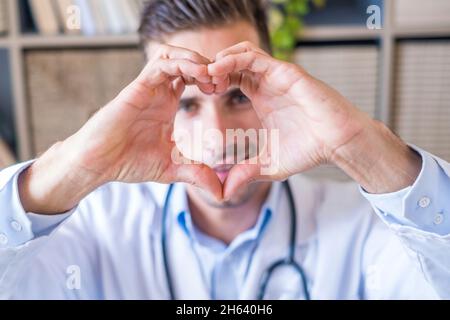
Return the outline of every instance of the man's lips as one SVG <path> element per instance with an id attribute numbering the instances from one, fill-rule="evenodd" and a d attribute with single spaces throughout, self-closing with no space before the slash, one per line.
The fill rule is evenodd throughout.
<path id="1" fill-rule="evenodd" d="M 228 176 L 229 173 L 233 165 L 226 164 L 224 165 L 215 166 L 213 169 L 215 171 L 221 182 L 223 184 Z"/>

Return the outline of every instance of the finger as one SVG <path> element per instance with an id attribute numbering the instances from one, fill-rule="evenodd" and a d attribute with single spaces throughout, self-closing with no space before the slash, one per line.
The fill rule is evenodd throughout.
<path id="1" fill-rule="evenodd" d="M 184 80 L 184 83 L 186 86 L 195 85 L 204 93 L 206 94 L 210 94 L 214 93 L 214 89 L 215 87 L 213 83 L 202 83 L 195 79 L 195 78 L 187 76 L 182 76 L 184 77 L 180 77 Z"/>
<path id="2" fill-rule="evenodd" d="M 230 86 L 241 86 L 242 81 L 244 76 L 248 74 L 249 75 L 253 74 L 252 73 L 248 71 L 244 71 L 237 73 L 233 73 L 229 76 L 230 80 Z"/>
<path id="3" fill-rule="evenodd" d="M 252 182 L 264 179 L 260 172 L 260 165 L 256 163 L 255 164 L 249 163 L 248 159 L 244 163 L 238 164 L 232 167 L 223 187 L 223 196 L 224 200 L 228 200 L 240 189 L 245 187 Z"/>
<path id="4" fill-rule="evenodd" d="M 228 75 L 224 75 L 226 76 L 222 76 L 213 78 L 213 82 L 215 85 L 215 93 L 220 94 L 221 94 L 227 91 L 230 85 L 230 76 Z"/>
<path id="5" fill-rule="evenodd" d="M 229 55 L 242 53 L 254 51 L 263 55 L 270 56 L 269 54 L 262 49 L 256 45 L 250 42 L 246 41 L 244 41 L 226 49 L 220 52 L 216 55 L 216 57 L 215 61 L 217 61 Z"/>
<path id="6" fill-rule="evenodd" d="M 182 78 L 184 81 L 185 85 L 192 85 L 196 83 L 196 79 L 192 77 L 184 75 L 183 74 Z"/>
<path id="7" fill-rule="evenodd" d="M 236 86 L 236 87 L 240 87 L 242 83 L 245 78 L 251 79 L 251 76 L 254 74 L 249 71 L 244 71 L 237 73 L 233 73 L 229 75 L 222 76 L 216 77 L 213 78 L 213 83 L 216 83 L 216 88 L 215 93 L 220 94 L 225 93 L 228 89 L 228 88 Z M 244 92 L 245 88 L 241 87 L 241 88 L 245 94 L 248 92 Z"/>
<path id="8" fill-rule="evenodd" d="M 184 80 L 180 77 L 177 78 L 177 79 L 173 81 L 172 85 L 177 99 L 180 99 L 185 89 L 186 85 Z"/>
<path id="9" fill-rule="evenodd" d="M 220 84 L 224 82 L 227 82 L 228 80 L 229 75 L 227 74 L 225 74 L 225 75 L 213 77 L 210 79 L 212 79 L 212 83 L 216 85 Z"/>
<path id="10" fill-rule="evenodd" d="M 140 77 L 148 86 L 155 87 L 176 76 L 182 77 L 184 76 L 191 77 L 202 83 L 210 83 L 211 79 L 207 71 L 207 66 L 202 64 L 198 64 L 188 60 L 182 59 L 173 59 L 167 60 L 161 59 L 152 64 L 152 68 L 144 70 Z"/>
<path id="11" fill-rule="evenodd" d="M 205 57 L 199 53 L 195 51 L 185 48 L 163 44 L 159 44 L 157 50 L 156 49 L 157 54 L 156 56 L 163 59 L 182 59 L 189 60 L 196 63 L 203 64 L 207 64 L 211 63 L 211 60 Z"/>
<path id="12" fill-rule="evenodd" d="M 209 95 L 214 93 L 215 91 L 215 85 L 212 83 L 201 83 L 197 81 L 195 81 L 196 86 L 205 94 Z"/>
<path id="13" fill-rule="evenodd" d="M 209 65 L 208 66 L 208 72 L 210 76 L 215 77 L 242 71 L 247 70 L 256 73 L 266 73 L 273 64 L 273 59 L 270 57 L 257 52 L 251 51 L 252 52 L 247 52 L 228 55 L 221 59 Z"/>
<path id="14" fill-rule="evenodd" d="M 223 196 L 222 191 L 222 185 L 217 175 L 211 168 L 204 164 L 184 164 L 179 166 L 175 169 L 176 173 L 175 180 L 180 182 L 184 182 L 198 187 L 208 192 L 218 200 L 222 200 Z M 189 162 L 191 160 L 185 159 Z"/>
<path id="15" fill-rule="evenodd" d="M 149 62 L 145 68 L 152 69 L 152 64 L 159 60 L 188 60 L 198 64 L 208 65 L 212 61 L 195 51 L 180 47 L 173 46 L 162 44 L 158 44 L 155 50 L 156 52 L 155 57 L 156 58 Z M 205 77 L 205 81 L 201 82 L 209 82 L 211 77 Z"/>

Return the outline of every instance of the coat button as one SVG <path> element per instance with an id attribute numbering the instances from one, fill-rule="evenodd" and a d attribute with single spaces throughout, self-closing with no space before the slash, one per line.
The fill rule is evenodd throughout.
<path id="1" fill-rule="evenodd" d="M 422 208 L 426 208 L 430 205 L 431 201 L 432 200 L 428 197 L 423 197 L 419 200 L 418 205 Z"/>
<path id="2" fill-rule="evenodd" d="M 440 225 L 444 220 L 444 215 L 441 213 L 437 213 L 434 218 L 433 221 L 435 225 Z"/>
<path id="3" fill-rule="evenodd" d="M 0 233 L 0 245 L 4 246 L 8 243 L 8 239 L 6 235 L 2 233 Z"/>
<path id="4" fill-rule="evenodd" d="M 19 232 L 22 230 L 22 225 L 18 222 L 14 220 L 12 221 L 11 222 L 11 226 L 14 231 Z"/>

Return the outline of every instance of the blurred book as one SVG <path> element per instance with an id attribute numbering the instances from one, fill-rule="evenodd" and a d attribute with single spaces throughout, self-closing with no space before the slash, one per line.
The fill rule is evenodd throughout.
<path id="1" fill-rule="evenodd" d="M 51 35 L 62 32 L 66 34 L 74 34 L 81 33 L 87 36 L 111 34 L 128 34 L 136 32 L 139 25 L 141 12 L 144 4 L 144 0 L 27 0 L 37 32 L 42 34 Z M 76 20 L 79 22 L 79 28 L 74 28 L 67 24 Z"/>
<path id="2" fill-rule="evenodd" d="M 92 11 L 92 8 L 89 3 L 90 0 L 76 0 L 76 4 L 79 8 L 79 11 L 81 15 L 81 29 L 83 34 L 87 36 L 91 36 L 102 33 L 101 32 L 101 30 L 98 30 L 94 19 L 94 15 Z"/>
<path id="3" fill-rule="evenodd" d="M 56 9 L 52 0 L 28 0 L 32 15 L 34 23 L 36 27 L 38 32 L 45 35 L 53 35 L 58 34 L 60 30 L 59 21 L 56 13 Z"/>
<path id="4" fill-rule="evenodd" d="M 117 3 L 121 9 L 121 11 L 126 22 L 126 30 L 128 33 L 132 33 L 137 31 L 139 23 L 139 17 L 133 10 L 132 4 L 133 0 L 117 0 Z"/>
<path id="5" fill-rule="evenodd" d="M 420 41 L 401 41 L 398 47 L 396 61 L 395 97 L 394 104 L 394 128 L 397 134 L 409 143 L 414 144 L 450 162 L 450 40 L 422 40 Z"/>
<path id="6" fill-rule="evenodd" d="M 0 170 L 9 166 L 13 165 L 15 162 L 14 156 L 13 155 L 9 147 L 5 142 L 4 140 L 0 138 Z"/>
<path id="7" fill-rule="evenodd" d="M 402 27 L 429 27 L 450 26 L 450 0 L 434 0 L 430 1 L 416 0 L 394 0 L 394 20 L 397 26 Z"/>
<path id="8" fill-rule="evenodd" d="M 118 0 L 99 0 L 102 4 L 107 19 L 108 29 L 111 34 L 119 34 L 128 33 L 126 20 L 123 18 L 123 14 L 119 5 Z"/>
<path id="9" fill-rule="evenodd" d="M 88 1 L 89 9 L 92 14 L 92 18 L 94 22 L 95 26 L 95 34 L 106 34 L 111 31 L 109 27 L 109 24 L 107 16 L 105 11 L 103 7 L 103 3 L 99 0 L 90 0 Z"/>
<path id="10" fill-rule="evenodd" d="M 137 49 L 98 49 L 84 50 L 62 50 L 30 51 L 25 53 L 25 62 L 27 78 L 27 97 L 29 102 L 32 143 L 36 154 L 40 154 L 56 142 L 64 139 L 77 131 L 96 111 L 110 101 L 140 73 L 144 63 L 142 53 Z"/>
<path id="11" fill-rule="evenodd" d="M 374 45 L 313 45 L 299 47 L 295 55 L 295 62 L 304 68 L 308 73 L 330 85 L 351 101 L 357 107 L 368 114 L 372 117 L 377 117 L 377 107 L 378 86 L 379 76 L 378 72 L 379 66 L 379 56 L 377 47 Z M 348 178 L 342 171 L 331 165 L 325 165 L 306 174 L 319 178 L 339 180 L 347 180 Z"/>
<path id="12" fill-rule="evenodd" d="M 81 34 L 81 25 L 77 25 L 76 17 L 72 17 L 73 14 L 75 14 L 78 8 L 76 6 L 76 0 L 53 0 L 56 8 L 57 15 L 60 23 L 63 29 L 66 34 Z"/>
<path id="13" fill-rule="evenodd" d="M 5 34 L 8 32 L 8 25 L 7 4 L 7 0 L 0 0 L 0 35 Z"/>

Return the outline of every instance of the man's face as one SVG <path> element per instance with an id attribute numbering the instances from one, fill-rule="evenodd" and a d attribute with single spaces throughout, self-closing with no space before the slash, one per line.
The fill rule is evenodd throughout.
<path id="1" fill-rule="evenodd" d="M 236 139 L 226 139 L 227 129 L 241 129 L 245 131 L 252 128 L 255 132 L 262 127 L 256 113 L 247 97 L 236 87 L 230 87 L 225 93 L 209 95 L 203 93 L 195 86 L 188 86 L 182 96 L 175 122 L 175 134 L 178 148 L 188 158 L 205 163 L 215 170 L 221 181 L 225 181 L 232 164 L 249 157 L 249 153 L 254 155 L 256 142 L 247 138 L 247 146 L 243 148 L 235 148 Z M 243 41 L 249 41 L 255 43 L 260 43 L 257 31 L 251 24 L 244 22 L 240 22 L 213 29 L 203 29 L 192 31 L 179 32 L 165 40 L 168 45 L 186 48 L 197 52 L 214 62 L 216 54 L 225 49 Z M 242 190 L 227 202 L 218 203 L 200 190 L 188 185 L 189 194 L 194 194 L 210 205 L 218 207 L 238 206 L 246 202 L 254 194 L 261 185 L 256 183 Z"/>

